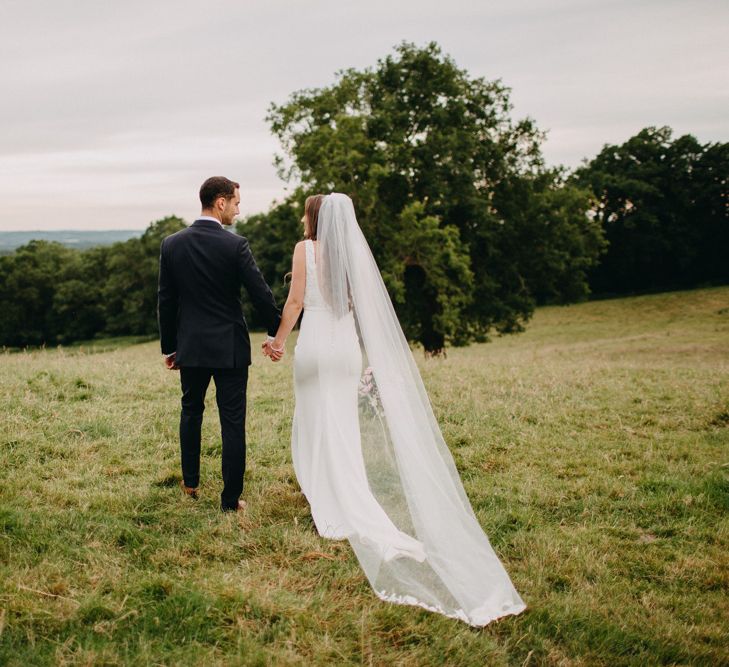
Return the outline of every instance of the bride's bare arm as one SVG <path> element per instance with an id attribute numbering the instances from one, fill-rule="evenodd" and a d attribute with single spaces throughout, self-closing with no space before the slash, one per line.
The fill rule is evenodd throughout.
<path id="1" fill-rule="evenodd" d="M 274 351 L 282 351 L 287 338 L 297 321 L 303 308 L 306 279 L 306 265 L 305 244 L 302 240 L 295 246 L 292 263 L 292 279 L 287 300 L 283 309 L 281 321 L 276 335 L 271 344 Z"/>

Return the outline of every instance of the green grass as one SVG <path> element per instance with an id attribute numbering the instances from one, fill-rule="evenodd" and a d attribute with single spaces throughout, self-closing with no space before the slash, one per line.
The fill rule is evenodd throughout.
<path id="1" fill-rule="evenodd" d="M 525 333 L 462 349 L 450 349 L 447 360 L 418 360 L 436 412 L 477 515 L 529 609 L 479 630 L 419 609 L 381 603 L 371 591 L 348 545 L 319 539 L 295 480 L 289 456 L 289 431 L 292 412 L 291 353 L 277 366 L 257 357 L 251 373 L 245 516 L 222 515 L 218 510 L 220 471 L 218 421 L 211 387 L 203 433 L 202 496 L 197 503 L 180 495 L 177 432 L 178 376 L 163 369 L 156 343 L 69 348 L 0 355 L 0 664 L 9 665 L 577 665 L 729 665 L 729 513 L 729 288 L 712 289 L 540 309 Z"/>

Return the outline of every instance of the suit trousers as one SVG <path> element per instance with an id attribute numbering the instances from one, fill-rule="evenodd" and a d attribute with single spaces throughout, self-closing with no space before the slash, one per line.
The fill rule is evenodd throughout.
<path id="1" fill-rule="evenodd" d="M 200 478 L 201 428 L 205 406 L 205 395 L 211 379 L 215 382 L 217 403 L 221 427 L 222 445 L 222 474 L 224 486 L 221 495 L 221 508 L 225 511 L 234 510 L 242 493 L 246 456 L 245 424 L 246 410 L 246 393 L 248 377 L 248 366 L 241 368 L 216 369 L 192 367 L 180 367 L 180 375 L 182 391 L 180 429 L 181 460 L 183 479 L 186 487 L 198 487 Z"/>

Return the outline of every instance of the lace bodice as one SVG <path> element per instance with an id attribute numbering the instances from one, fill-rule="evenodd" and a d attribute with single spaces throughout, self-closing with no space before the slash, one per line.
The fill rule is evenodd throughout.
<path id="1" fill-rule="evenodd" d="M 315 248 L 313 240 L 305 239 L 306 259 L 306 281 L 304 299 L 304 310 L 328 310 L 328 307 L 320 291 L 319 286 L 316 264 Z"/>

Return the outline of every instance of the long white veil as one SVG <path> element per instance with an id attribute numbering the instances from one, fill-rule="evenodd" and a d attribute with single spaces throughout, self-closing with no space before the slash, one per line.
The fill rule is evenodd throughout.
<path id="1" fill-rule="evenodd" d="M 370 490 L 397 528 L 422 543 L 426 560 L 410 557 L 386 558 L 380 545 L 354 537 L 349 539 L 368 580 L 379 597 L 388 601 L 418 605 L 479 627 L 505 615 L 521 613 L 525 606 L 475 517 L 450 453 L 442 437 L 421 378 L 374 259 L 356 219 L 352 199 L 341 193 L 327 195 L 320 209 L 317 236 L 319 241 L 318 280 L 322 295 L 337 317 L 343 317 L 353 310 L 363 354 L 363 376 L 359 392 L 359 420 L 363 457 Z"/>

